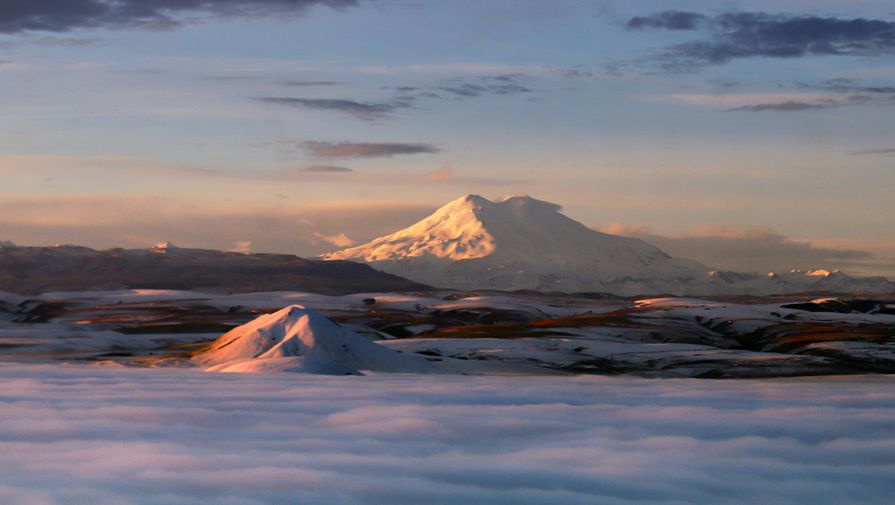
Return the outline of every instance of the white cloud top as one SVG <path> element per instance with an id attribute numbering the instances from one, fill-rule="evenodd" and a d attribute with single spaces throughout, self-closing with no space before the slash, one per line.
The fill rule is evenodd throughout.
<path id="1" fill-rule="evenodd" d="M 0 451 L 0 502 L 8 504 L 334 504 L 500 503 L 504 504 L 743 503 L 883 504 L 895 493 L 895 456 L 895 391 L 891 377 L 755 381 L 652 380 L 603 378 L 407 377 L 397 376 L 337 377 L 206 374 L 196 371 L 5 366 L 0 369 Z"/>

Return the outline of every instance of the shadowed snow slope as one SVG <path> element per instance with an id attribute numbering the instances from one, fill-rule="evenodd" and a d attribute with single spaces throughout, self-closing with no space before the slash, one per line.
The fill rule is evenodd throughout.
<path id="1" fill-rule="evenodd" d="M 326 255 L 325 259 L 363 260 L 386 272 L 397 273 L 436 286 L 464 289 L 531 289 L 555 291 L 620 291 L 620 283 L 629 284 L 636 293 L 644 290 L 643 281 L 689 279 L 703 275 L 709 269 L 695 261 L 674 259 L 657 248 L 637 239 L 605 234 L 592 230 L 560 213 L 560 206 L 525 196 L 513 196 L 494 203 L 477 195 L 468 195 L 449 203 L 430 216 L 410 227 L 366 244 Z"/>
<path id="2" fill-rule="evenodd" d="M 422 358 L 404 355 L 381 346 L 340 326 L 317 312 L 299 305 L 293 305 L 271 314 L 264 315 L 227 333 L 192 358 L 194 364 L 209 367 L 208 371 L 243 372 L 263 372 L 286 371 L 329 374 L 358 374 L 360 370 L 384 372 L 425 372 L 429 364 Z"/>

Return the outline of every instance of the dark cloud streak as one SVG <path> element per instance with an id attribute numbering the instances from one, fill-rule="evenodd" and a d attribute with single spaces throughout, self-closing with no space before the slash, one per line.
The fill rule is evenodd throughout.
<path id="1" fill-rule="evenodd" d="M 533 90 L 520 82 L 521 75 L 496 75 L 492 76 L 484 76 L 475 82 L 461 82 L 437 87 L 436 91 L 447 93 L 455 97 L 465 98 L 469 98 L 487 95 L 496 95 L 501 96 L 524 93 L 531 93 Z"/>
<path id="2" fill-rule="evenodd" d="M 120 28 L 156 29 L 176 27 L 184 22 L 184 16 L 195 14 L 218 16 L 235 16 L 302 13 L 312 6 L 321 5 L 336 9 L 342 9 L 357 5 L 357 0 L 139 0 L 38 0 L 16 1 L 7 0 L 0 3 L 0 32 L 9 34 L 34 31 L 63 32 L 80 29 Z"/>
<path id="3" fill-rule="evenodd" d="M 874 149 L 869 149 L 853 151 L 848 154 L 854 155 L 874 155 L 895 156 L 895 148 L 878 148 Z"/>
<path id="4" fill-rule="evenodd" d="M 817 103 L 794 101 L 787 101 L 776 103 L 767 103 L 753 104 L 727 109 L 730 112 L 738 112 L 742 111 L 753 112 L 763 112 L 767 111 L 784 112 L 793 112 L 809 110 L 828 109 L 838 107 L 840 103 L 833 101 L 828 101 Z"/>
<path id="5" fill-rule="evenodd" d="M 696 30 L 701 22 L 707 18 L 703 15 L 691 12 L 679 11 L 665 11 L 647 16 L 639 16 L 631 18 L 626 24 L 626 28 L 634 30 L 649 28 L 657 29 L 678 30 Z"/>
<path id="6" fill-rule="evenodd" d="M 410 107 L 411 102 L 408 98 L 397 99 L 389 102 L 377 103 L 362 102 L 350 99 L 297 98 L 293 97 L 260 97 L 255 100 L 266 103 L 316 110 L 341 112 L 357 119 L 368 121 L 373 121 L 387 117 L 397 110 Z"/>
<path id="7" fill-rule="evenodd" d="M 418 143 L 377 143 L 306 141 L 300 144 L 313 158 L 324 159 L 391 157 L 397 155 L 422 154 L 439 153 L 440 149 L 430 144 Z"/>
<path id="8" fill-rule="evenodd" d="M 316 81 L 308 80 L 287 80 L 280 83 L 286 86 L 295 87 L 306 87 L 327 86 L 331 86 L 343 84 L 335 81 L 326 81 L 320 80 Z"/>
<path id="9" fill-rule="evenodd" d="M 330 173 L 334 174 L 341 173 L 350 173 L 354 171 L 351 168 L 339 166 L 327 165 L 315 165 L 304 168 L 304 172 L 317 173 Z"/>
<path id="10" fill-rule="evenodd" d="M 805 85 L 805 87 L 832 91 L 844 93 L 859 93 L 877 95 L 891 95 L 895 98 L 895 86 L 883 86 L 865 85 L 859 84 L 857 80 L 846 78 L 838 78 L 828 80 L 820 85 Z"/>

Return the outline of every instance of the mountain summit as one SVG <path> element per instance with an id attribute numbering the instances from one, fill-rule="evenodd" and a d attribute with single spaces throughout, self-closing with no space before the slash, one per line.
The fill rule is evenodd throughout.
<path id="1" fill-rule="evenodd" d="M 639 293 L 653 291 L 655 283 L 689 282 L 705 275 L 709 268 L 695 261 L 672 258 L 659 249 L 640 240 L 597 232 L 562 214 L 561 206 L 522 195 L 491 201 L 477 195 L 467 195 L 451 202 L 412 226 L 362 245 L 325 255 L 324 259 L 356 260 L 368 263 L 378 269 L 432 285 L 460 289 L 530 289 L 546 291 L 608 291 L 618 293 Z"/>

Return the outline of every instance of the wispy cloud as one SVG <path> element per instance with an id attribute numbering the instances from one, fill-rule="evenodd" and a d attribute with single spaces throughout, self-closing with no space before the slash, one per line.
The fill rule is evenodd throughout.
<path id="1" fill-rule="evenodd" d="M 523 74 L 507 74 L 505 75 L 482 76 L 477 80 L 471 82 L 467 80 L 455 82 L 451 84 L 443 85 L 433 88 L 433 91 L 440 91 L 456 97 L 468 98 L 486 95 L 510 95 L 524 93 L 530 93 L 534 91 L 522 82 Z"/>
<path id="2" fill-rule="evenodd" d="M 340 98 L 281 97 L 275 96 L 256 97 L 255 100 L 265 103 L 316 110 L 338 112 L 363 121 L 375 121 L 390 117 L 399 110 L 412 108 L 420 100 L 449 98 L 456 99 L 465 99 L 486 96 L 502 96 L 531 93 L 533 89 L 523 82 L 529 79 L 525 74 L 509 74 L 485 75 L 472 78 L 456 78 L 440 84 L 419 86 L 388 86 L 381 89 L 393 91 L 393 97 L 378 101 L 364 101 L 356 99 Z M 340 84 L 334 81 L 285 81 L 284 84 L 296 87 L 330 86 Z"/>
<path id="3" fill-rule="evenodd" d="M 877 102 L 874 98 L 869 96 L 826 91 L 813 93 L 720 93 L 716 94 L 696 93 L 680 93 L 656 96 L 648 98 L 683 103 L 705 107 L 713 107 L 730 112 L 794 112 L 830 109 L 847 106 L 853 106 Z M 889 105 L 888 100 L 883 105 Z"/>
<path id="4" fill-rule="evenodd" d="M 862 83 L 857 80 L 849 78 L 834 78 L 817 85 L 806 85 L 805 87 L 828 90 L 843 93 L 857 93 L 875 95 L 888 95 L 895 98 L 895 86 L 887 85 L 870 85 Z"/>
<path id="5" fill-rule="evenodd" d="M 819 102 L 809 103 L 811 102 L 787 101 L 783 102 L 753 104 L 731 108 L 726 110 L 734 112 L 744 111 L 755 112 L 773 111 L 780 112 L 792 112 L 808 110 L 825 109 L 834 108 L 840 106 L 840 102 L 835 101 Z"/>
<path id="6" fill-rule="evenodd" d="M 391 157 L 399 155 L 439 153 L 440 149 L 430 144 L 421 143 L 371 142 L 346 142 L 306 141 L 300 144 L 313 158 L 324 159 L 361 158 Z"/>
<path id="7" fill-rule="evenodd" d="M 340 233 L 333 235 L 326 235 L 318 232 L 314 232 L 313 236 L 322 241 L 340 248 L 349 247 L 357 243 L 353 240 L 344 233 Z"/>
<path id="8" fill-rule="evenodd" d="M 715 94 L 709 93 L 673 93 L 669 94 L 652 96 L 646 98 L 663 101 L 676 102 L 705 107 L 747 107 L 755 104 L 772 103 L 796 102 L 822 105 L 839 98 L 839 94 L 831 93 L 719 93 Z"/>
<path id="9" fill-rule="evenodd" d="M 407 99 L 396 99 L 386 102 L 375 103 L 371 102 L 363 102 L 351 99 L 304 98 L 288 97 L 259 97 L 255 100 L 265 103 L 316 110 L 339 112 L 364 121 L 373 121 L 387 117 L 398 110 L 410 107 L 412 103 Z"/>

